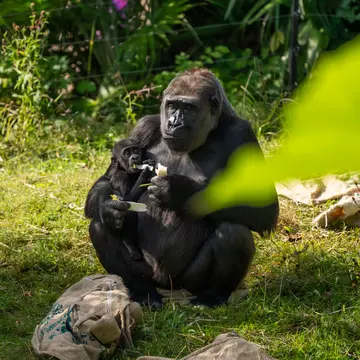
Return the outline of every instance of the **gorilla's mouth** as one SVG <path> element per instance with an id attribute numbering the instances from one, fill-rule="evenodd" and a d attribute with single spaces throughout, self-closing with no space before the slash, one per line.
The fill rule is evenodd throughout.
<path id="1" fill-rule="evenodd" d="M 177 127 L 168 127 L 167 131 L 164 132 L 163 137 L 168 139 L 184 137 L 186 135 L 187 135 L 189 128 L 185 126 L 179 126 Z"/>
<path id="2" fill-rule="evenodd" d="M 141 162 L 137 161 L 131 161 L 130 159 L 129 163 L 130 167 L 129 168 L 129 172 L 135 174 L 133 173 L 138 173 L 142 171 L 142 170 L 137 168 L 136 165 L 141 165 Z"/>

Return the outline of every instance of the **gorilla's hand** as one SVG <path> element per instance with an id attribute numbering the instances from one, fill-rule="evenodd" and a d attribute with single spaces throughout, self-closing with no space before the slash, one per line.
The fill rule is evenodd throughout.
<path id="1" fill-rule="evenodd" d="M 151 159 L 147 159 L 145 160 L 141 163 L 146 164 L 147 164 L 147 165 L 155 167 L 156 165 L 156 161 Z"/>
<path id="2" fill-rule="evenodd" d="M 124 201 L 118 200 L 112 200 L 111 198 L 104 201 L 100 209 L 100 213 L 101 221 L 116 230 L 120 230 L 122 228 L 125 214 L 129 208 L 130 204 Z"/>
<path id="3" fill-rule="evenodd" d="M 142 172 L 141 172 L 138 180 L 137 183 L 139 182 L 139 185 L 136 186 L 139 186 L 140 184 L 147 183 L 150 181 L 153 172 L 147 167 L 148 168 L 143 169 Z"/>
<path id="4" fill-rule="evenodd" d="M 160 176 L 156 176 L 151 179 L 152 185 L 148 187 L 148 192 L 150 193 L 149 198 L 156 203 L 159 207 L 171 210 L 176 211 L 182 210 L 185 203 L 188 198 L 197 192 L 203 189 L 203 185 L 190 178 L 186 176 L 178 175 L 173 174 L 173 175 Z"/>

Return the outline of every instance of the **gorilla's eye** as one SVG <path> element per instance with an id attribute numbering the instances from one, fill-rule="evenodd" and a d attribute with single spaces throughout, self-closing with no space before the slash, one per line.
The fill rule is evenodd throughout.
<path id="1" fill-rule="evenodd" d="M 172 103 L 169 103 L 168 105 L 168 109 L 170 112 L 175 111 L 177 107 L 176 104 Z"/>
<path id="2" fill-rule="evenodd" d="M 130 154 L 129 149 L 124 149 L 123 152 L 123 156 L 126 158 L 128 158 Z"/>

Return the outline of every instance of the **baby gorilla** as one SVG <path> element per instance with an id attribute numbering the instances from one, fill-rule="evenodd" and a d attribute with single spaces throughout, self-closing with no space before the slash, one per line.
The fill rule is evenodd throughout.
<path id="1" fill-rule="evenodd" d="M 140 187 L 141 184 L 149 182 L 151 177 L 151 171 L 149 167 L 145 167 L 143 170 L 138 168 L 137 166 L 144 164 L 154 167 L 155 163 L 151 160 L 144 160 L 145 156 L 145 152 L 143 148 L 133 140 L 129 139 L 123 139 L 116 143 L 112 151 L 112 162 L 116 165 L 116 169 L 111 178 L 110 183 L 113 189 L 119 192 L 123 200 L 137 202 L 147 187 Z M 140 260 L 142 256 L 134 241 L 134 234 L 131 233 L 137 228 L 137 213 L 130 211 L 127 215 L 128 219 L 123 228 L 123 242 L 129 252 L 131 260 Z"/>

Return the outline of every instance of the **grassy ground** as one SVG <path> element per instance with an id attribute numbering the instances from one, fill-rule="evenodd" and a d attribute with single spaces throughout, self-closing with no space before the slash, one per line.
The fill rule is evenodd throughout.
<path id="1" fill-rule="evenodd" d="M 321 209 L 297 206 L 289 202 L 281 201 L 281 217 L 276 234 L 269 238 L 256 238 L 257 253 L 247 280 L 250 295 L 235 305 L 225 306 L 212 310 L 194 308 L 172 304 L 157 312 L 145 310 L 145 318 L 134 334 L 136 350 L 117 354 L 112 359 L 134 359 L 143 354 L 159 355 L 179 358 L 212 341 L 218 334 L 233 329 L 246 339 L 261 344 L 269 354 L 280 359 L 360 359 L 360 301 L 359 294 L 360 258 L 358 248 L 360 231 L 342 228 L 329 231 L 315 230 L 310 227 L 311 220 Z M 86 164 L 63 160 L 28 163 L 22 166 L 15 160 L 1 164 L 0 179 L 0 359 L 36 359 L 31 349 L 30 340 L 36 324 L 44 317 L 54 301 L 71 285 L 86 275 L 104 272 L 97 259 L 90 243 L 87 230 L 88 222 L 83 216 L 84 199 L 92 183 L 106 167 L 109 154 L 104 154 L 93 159 L 91 163 L 98 163 L 97 167 L 88 168 Z"/>

